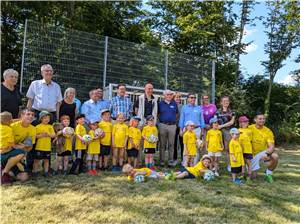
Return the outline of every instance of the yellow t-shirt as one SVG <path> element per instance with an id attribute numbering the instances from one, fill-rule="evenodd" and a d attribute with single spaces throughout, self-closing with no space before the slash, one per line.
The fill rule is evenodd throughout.
<path id="1" fill-rule="evenodd" d="M 65 140 L 64 149 L 66 151 L 72 151 L 72 137 L 68 136 L 64 136 Z"/>
<path id="2" fill-rule="evenodd" d="M 146 136 L 144 137 L 148 138 L 152 135 L 156 136 L 157 138 L 158 136 L 158 131 L 156 127 L 157 126 L 150 126 L 146 125 L 143 129 L 142 132 L 142 136 Z M 153 143 L 148 142 L 145 138 L 144 143 L 144 148 L 156 148 L 157 144 L 157 142 Z"/>
<path id="3" fill-rule="evenodd" d="M 189 156 L 196 156 L 197 150 L 197 137 L 195 133 L 191 131 L 186 131 L 183 136 L 183 144 L 185 144 L 187 148 L 187 152 Z"/>
<path id="4" fill-rule="evenodd" d="M 247 128 L 239 128 L 240 135 L 239 140 L 240 143 L 242 147 L 243 151 L 243 153 L 252 154 L 252 133 L 251 129 Z"/>
<path id="5" fill-rule="evenodd" d="M 202 161 L 199 161 L 195 166 L 191 167 L 186 167 L 187 170 L 196 177 L 199 177 L 203 175 L 205 173 L 199 172 L 202 170 L 209 170 L 203 165 Z"/>
<path id="6" fill-rule="evenodd" d="M 99 121 L 98 127 L 102 129 L 105 134 L 105 135 L 102 139 L 101 137 L 100 143 L 103 145 L 107 146 L 111 146 L 111 141 L 112 127 L 112 123 L 110 122 L 105 121 L 101 121 L 100 123 Z"/>
<path id="7" fill-rule="evenodd" d="M 136 172 L 134 173 L 139 172 L 145 172 L 146 173 L 145 176 L 147 177 L 151 175 L 152 171 L 151 169 L 147 168 L 141 168 L 139 169 L 132 169 Z M 128 176 L 129 181 L 130 180 L 133 180 L 135 178 L 131 176 Z"/>
<path id="8" fill-rule="evenodd" d="M 38 138 L 36 144 L 36 150 L 45 151 L 51 151 L 51 138 L 49 137 L 41 137 L 43 138 Z M 55 133 L 53 126 L 49 124 L 40 124 L 36 126 L 36 134 L 47 133 L 51 135 L 54 135 Z"/>
<path id="9" fill-rule="evenodd" d="M 128 131 L 128 137 L 131 138 L 132 138 L 132 140 L 135 145 L 140 143 L 141 137 L 142 135 L 140 129 L 134 127 L 130 127 Z M 128 141 L 128 147 L 127 149 L 129 150 L 133 148 L 132 144 L 131 143 L 129 139 Z"/>
<path id="10" fill-rule="evenodd" d="M 114 141 L 115 147 L 125 147 L 125 140 L 128 135 L 128 126 L 126 124 L 116 123 L 113 127 L 112 134 L 114 138 Z"/>
<path id="11" fill-rule="evenodd" d="M 85 134 L 86 136 L 86 130 L 84 126 L 79 124 L 78 124 L 75 129 L 75 134 L 81 136 L 82 138 Z M 86 150 L 87 147 L 86 144 L 82 143 L 82 141 L 76 137 L 75 146 L 75 150 Z"/>
<path id="12" fill-rule="evenodd" d="M 243 151 L 241 146 L 238 140 L 231 139 L 230 143 L 229 144 L 229 153 L 234 155 L 236 159 L 236 162 L 234 162 L 231 156 L 230 154 L 230 163 L 231 167 L 239 167 L 244 165 Z"/>
<path id="13" fill-rule="evenodd" d="M 254 125 L 250 125 L 249 128 L 252 132 L 252 146 L 253 154 L 254 156 L 260 152 L 267 149 L 268 147 L 268 143 L 274 143 L 274 136 L 272 131 L 268 128 L 264 126 L 262 127 L 264 128 L 259 129 L 253 124 Z"/>
<path id="14" fill-rule="evenodd" d="M 0 124 L 0 153 L 2 150 L 2 148 L 12 147 L 14 144 L 14 138 L 13 131 L 11 127 L 7 125 L 4 125 Z"/>
<path id="15" fill-rule="evenodd" d="M 210 129 L 207 133 L 206 138 L 206 142 L 208 142 L 208 144 L 207 151 L 209 152 L 213 152 L 213 153 L 222 151 L 223 150 L 222 145 L 222 140 L 223 142 L 222 136 L 222 132 L 219 130 Z"/>
<path id="16" fill-rule="evenodd" d="M 100 140 L 99 138 L 95 140 L 90 142 L 88 146 L 88 153 L 91 154 L 100 154 Z M 95 137 L 95 132 L 94 130 L 90 130 L 88 134 L 93 138 Z"/>
<path id="17" fill-rule="evenodd" d="M 27 137 L 31 137 L 32 139 L 32 140 L 33 145 L 36 141 L 36 127 L 32 126 L 34 125 L 30 125 L 27 127 L 23 127 L 20 120 L 11 124 L 11 127 L 13 130 L 15 144 L 17 144 L 23 142 Z"/>

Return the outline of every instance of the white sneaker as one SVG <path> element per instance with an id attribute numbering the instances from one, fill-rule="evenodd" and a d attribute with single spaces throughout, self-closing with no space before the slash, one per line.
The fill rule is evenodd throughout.
<path id="1" fill-rule="evenodd" d="M 218 172 L 216 170 L 214 173 L 215 176 L 219 177 L 220 176 Z"/>

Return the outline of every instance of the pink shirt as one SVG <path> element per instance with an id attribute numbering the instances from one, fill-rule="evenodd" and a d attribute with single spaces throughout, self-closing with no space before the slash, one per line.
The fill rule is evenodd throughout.
<path id="1" fill-rule="evenodd" d="M 213 104 L 210 104 L 206 105 L 202 105 L 203 113 L 205 124 L 209 124 L 209 120 L 214 116 L 217 110 L 216 106 Z"/>

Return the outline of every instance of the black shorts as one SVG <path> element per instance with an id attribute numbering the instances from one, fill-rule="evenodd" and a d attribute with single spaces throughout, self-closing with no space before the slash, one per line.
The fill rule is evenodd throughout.
<path id="1" fill-rule="evenodd" d="M 193 179 L 196 177 L 188 171 L 185 167 L 181 168 L 180 170 L 183 174 L 183 172 L 187 172 L 188 174 L 188 176 L 185 176 L 184 179 Z"/>
<path id="2" fill-rule="evenodd" d="M 244 159 L 251 160 L 253 159 L 253 154 L 247 153 L 243 153 L 243 155 Z"/>
<path id="3" fill-rule="evenodd" d="M 127 155 L 128 157 L 132 157 L 137 158 L 138 156 L 139 150 L 134 148 L 133 148 L 129 150 L 127 150 Z"/>
<path id="4" fill-rule="evenodd" d="M 231 167 L 231 173 L 238 174 L 242 172 L 242 166 L 238 167 Z"/>
<path id="5" fill-rule="evenodd" d="M 50 160 L 51 158 L 51 152 L 49 151 L 45 151 L 35 150 L 34 159 L 40 160 L 45 159 L 46 159 Z"/>
<path id="6" fill-rule="evenodd" d="M 155 154 L 156 150 L 155 148 L 145 148 L 144 151 L 145 154 Z"/>
<path id="7" fill-rule="evenodd" d="M 12 167 L 10 171 L 13 172 L 13 173 L 15 177 L 20 173 L 25 172 L 25 164 L 24 164 L 20 162 L 19 164 Z M 20 168 L 18 167 L 19 166 L 21 166 Z M 21 168 L 21 171 L 20 169 Z"/>
<path id="8" fill-rule="evenodd" d="M 59 154 L 56 155 L 62 157 L 66 156 L 70 156 L 71 155 L 71 151 L 65 151 Z"/>
<path id="9" fill-rule="evenodd" d="M 100 156 L 109 156 L 110 155 L 111 147 L 112 146 L 109 146 L 101 145 L 100 154 Z"/>

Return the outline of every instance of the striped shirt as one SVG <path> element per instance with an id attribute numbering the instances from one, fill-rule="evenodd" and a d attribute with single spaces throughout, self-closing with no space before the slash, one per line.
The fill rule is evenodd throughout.
<path id="1" fill-rule="evenodd" d="M 133 107 L 132 103 L 129 97 L 127 97 L 115 96 L 117 97 L 113 97 L 111 101 L 111 105 L 110 110 L 112 115 L 111 115 L 113 119 L 115 119 L 119 113 L 123 113 L 125 117 L 125 119 L 129 119 L 132 113 Z"/>

